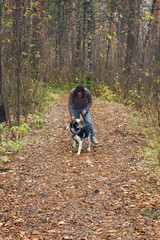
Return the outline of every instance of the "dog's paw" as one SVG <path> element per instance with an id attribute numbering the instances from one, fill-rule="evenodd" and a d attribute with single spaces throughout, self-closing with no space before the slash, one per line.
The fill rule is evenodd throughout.
<path id="1" fill-rule="evenodd" d="M 90 148 L 86 149 L 89 151 L 87 152 L 91 152 L 91 149 Z"/>
<path id="2" fill-rule="evenodd" d="M 80 155 L 79 151 L 77 154 L 78 155 Z"/>

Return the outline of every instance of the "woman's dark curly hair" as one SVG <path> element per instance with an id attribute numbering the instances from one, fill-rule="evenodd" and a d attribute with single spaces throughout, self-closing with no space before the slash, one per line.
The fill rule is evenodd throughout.
<path id="1" fill-rule="evenodd" d="M 76 87 L 73 93 L 73 98 L 77 97 L 78 92 L 81 92 L 82 93 L 82 97 L 86 96 L 85 95 L 85 90 L 83 86 L 80 85 Z"/>

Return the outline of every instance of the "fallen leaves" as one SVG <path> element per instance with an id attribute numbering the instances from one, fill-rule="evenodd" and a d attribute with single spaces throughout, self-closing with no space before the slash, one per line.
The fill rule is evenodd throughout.
<path id="1" fill-rule="evenodd" d="M 18 219 L 17 219 L 13 222 L 15 226 L 16 225 L 23 225 L 24 224 L 24 220 L 20 218 Z"/>
<path id="2" fill-rule="evenodd" d="M 41 234 L 37 231 L 34 231 L 33 230 L 32 235 L 38 235 Z"/>
<path id="3" fill-rule="evenodd" d="M 145 234 L 146 232 L 144 228 L 139 227 L 135 227 L 135 231 L 137 231 L 141 234 Z"/>
<path id="4" fill-rule="evenodd" d="M 118 240 L 127 239 L 143 239 L 157 240 L 159 235 L 159 205 L 158 184 L 156 190 L 153 184 L 156 182 L 149 179 L 148 184 L 145 183 L 147 173 L 143 170 L 143 166 L 140 162 L 143 158 L 145 145 L 144 147 L 141 139 L 136 138 L 136 130 L 130 130 L 127 118 L 122 119 L 122 115 L 127 115 L 127 110 L 122 106 L 112 103 L 99 102 L 94 99 L 94 104 L 92 118 L 98 140 L 104 142 L 98 146 L 92 145 L 91 152 L 87 152 L 87 144 L 84 143 L 81 155 L 77 157 L 70 140 L 69 132 L 64 130 L 64 122 L 68 123 L 67 95 L 63 95 L 53 103 L 51 113 L 46 116 L 46 128 L 42 132 L 32 129 L 32 133 L 36 136 L 37 140 L 25 146 L 25 149 L 14 155 L 12 161 L 7 163 L 12 170 L 0 175 L 1 204 L 0 223 L 0 239 L 6 240 L 15 238 L 27 240 L 30 239 L 38 240 L 45 239 L 75 239 L 79 240 L 86 239 L 114 239 Z M 99 117 L 99 111 L 100 109 L 101 119 Z"/>
<path id="5" fill-rule="evenodd" d="M 59 225 L 63 225 L 67 224 L 63 221 L 58 222 Z"/>

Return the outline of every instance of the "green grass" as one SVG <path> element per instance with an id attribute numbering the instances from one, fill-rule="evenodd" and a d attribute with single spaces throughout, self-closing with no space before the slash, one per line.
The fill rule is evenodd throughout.
<path id="1" fill-rule="evenodd" d="M 69 90 L 68 89 L 54 88 L 51 90 L 48 91 L 56 94 L 64 94 L 69 92 Z"/>
<path id="2" fill-rule="evenodd" d="M 144 208 L 142 209 L 136 210 L 135 212 L 136 214 L 140 214 L 147 217 L 154 219 L 158 218 L 160 216 L 159 212 L 149 208 Z"/>

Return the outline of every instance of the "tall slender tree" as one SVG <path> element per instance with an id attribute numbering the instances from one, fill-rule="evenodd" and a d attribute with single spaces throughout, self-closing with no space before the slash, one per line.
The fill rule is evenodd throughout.
<path id="1" fill-rule="evenodd" d="M 2 0 L 0 3 L 0 123 L 5 121 L 6 120 L 6 116 L 5 112 L 4 103 L 2 89 Z"/>
<path id="2" fill-rule="evenodd" d="M 80 0 L 78 0 L 76 8 L 76 57 L 75 68 L 80 68 L 80 58 L 81 42 L 81 9 L 82 11 L 81 5 L 82 5 Z"/>
<path id="3" fill-rule="evenodd" d="M 149 19 L 148 28 L 147 34 L 146 34 L 143 46 L 144 50 L 142 54 L 142 61 L 141 65 L 142 69 L 144 65 L 145 55 L 146 46 L 147 46 L 151 30 L 153 17 L 155 11 L 156 3 L 157 0 L 153 0 L 152 3 L 151 14 L 152 18 Z"/>
<path id="4" fill-rule="evenodd" d="M 85 48 L 86 34 L 86 0 L 83 0 L 83 31 L 82 29 L 83 38 L 82 36 L 83 42 L 83 52 L 82 67 L 82 73 L 84 73 L 85 61 L 85 57 L 86 53 Z"/>
<path id="5" fill-rule="evenodd" d="M 88 36 L 87 43 L 88 49 L 87 62 L 88 78 L 88 85 L 90 85 L 90 81 L 92 70 L 92 18 L 93 20 L 92 13 L 92 0 L 87 0 L 87 26 Z"/>
<path id="6" fill-rule="evenodd" d="M 109 21 L 110 19 L 109 27 L 109 31 L 106 35 L 106 59 L 105 68 L 106 74 L 108 70 L 109 56 L 111 45 L 112 30 L 113 18 L 113 13 L 114 15 L 113 9 L 114 11 L 113 5 L 113 1 L 110 1 L 110 17 Z M 107 13 L 106 14 L 107 16 Z"/>
<path id="7" fill-rule="evenodd" d="M 128 27 L 127 38 L 126 54 L 125 61 L 125 92 L 124 97 L 126 98 L 128 91 L 128 87 L 130 78 L 129 78 L 131 70 L 131 66 L 133 61 L 133 59 L 135 52 L 136 47 L 135 46 L 135 23 L 134 25 L 135 17 L 135 0 L 128 2 L 128 18 L 127 29 Z"/>
<path id="8" fill-rule="evenodd" d="M 158 35 L 159 23 L 159 16 L 160 4 L 160 0 L 157 0 L 155 4 L 155 11 L 154 16 L 155 22 L 154 26 L 155 24 L 154 29 L 154 41 L 155 53 L 157 59 L 158 53 L 158 41 L 159 43 L 158 39 Z"/>
<path id="9" fill-rule="evenodd" d="M 21 27 L 22 21 L 22 7 L 21 0 L 16 0 L 16 65 L 17 63 L 16 68 L 17 88 L 17 121 L 19 125 L 20 119 L 20 81 L 21 63 L 21 58 L 20 60 L 21 51 L 22 33 L 22 25 Z"/>

